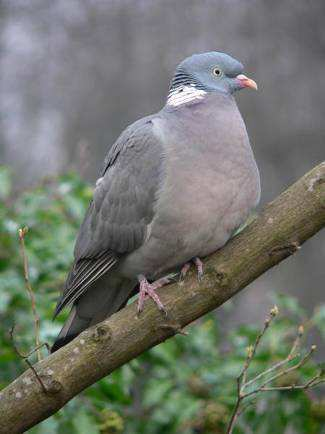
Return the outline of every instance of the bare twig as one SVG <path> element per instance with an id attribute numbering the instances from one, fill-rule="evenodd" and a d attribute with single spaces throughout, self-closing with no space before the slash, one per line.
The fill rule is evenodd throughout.
<path id="1" fill-rule="evenodd" d="M 251 362 L 255 355 L 257 349 L 263 337 L 270 325 L 274 317 L 278 314 L 278 309 L 275 305 L 271 310 L 269 315 L 265 321 L 263 328 L 256 338 L 254 345 L 247 347 L 247 356 L 245 360 L 243 368 L 241 372 L 237 378 L 237 398 L 226 433 L 227 434 L 231 434 L 234 426 L 238 417 L 242 412 L 240 412 L 240 405 L 245 396 L 243 392 L 246 385 L 247 379 L 247 372 L 249 368 Z"/>
<path id="2" fill-rule="evenodd" d="M 299 326 L 297 336 L 295 340 L 287 357 L 279 362 L 275 364 L 266 370 L 262 372 L 252 379 L 246 382 L 244 386 L 244 388 L 246 388 L 252 384 L 253 383 L 254 383 L 262 377 L 267 375 L 277 370 L 289 362 L 300 356 L 296 352 L 300 345 L 304 330 L 303 326 Z"/>
<path id="3" fill-rule="evenodd" d="M 24 275 L 25 285 L 30 298 L 34 321 L 35 339 L 37 358 L 39 362 L 42 358 L 40 350 L 40 319 L 37 312 L 36 307 L 36 303 L 34 294 L 29 278 L 29 269 L 28 260 L 25 247 L 25 236 L 28 231 L 28 227 L 23 227 L 25 228 L 20 228 L 18 232 L 19 236 L 20 247 L 23 260 Z"/>
<path id="4" fill-rule="evenodd" d="M 238 417 L 247 410 L 247 409 L 255 404 L 256 404 L 257 400 L 257 398 L 249 400 L 249 402 L 242 406 L 243 407 L 239 410 L 238 414 Z"/>
<path id="5" fill-rule="evenodd" d="M 316 349 L 316 346 L 312 346 L 310 350 L 303 357 L 297 364 L 289 368 L 283 370 L 271 377 L 265 381 L 257 388 L 250 392 L 245 394 L 244 396 L 245 398 L 258 393 L 265 390 L 266 388 L 265 386 L 278 379 L 284 376 L 293 371 L 297 370 L 305 364 L 310 358 L 312 354 Z M 271 389 L 276 390 L 279 389 L 276 387 Z M 293 390 L 291 385 L 290 388 Z"/>
<path id="6" fill-rule="evenodd" d="M 231 434 L 238 418 L 246 409 L 251 404 L 251 400 L 245 407 L 241 406 L 242 402 L 247 398 L 262 392 L 279 391 L 307 390 L 325 382 L 322 371 L 321 371 L 305 383 L 298 385 L 294 384 L 286 386 L 268 386 L 273 382 L 291 372 L 299 369 L 308 362 L 316 349 L 316 345 L 312 345 L 309 351 L 293 366 L 286 368 L 283 367 L 291 361 L 300 356 L 297 351 L 301 343 L 301 340 L 304 333 L 304 327 L 300 326 L 295 340 L 286 358 L 275 364 L 269 368 L 263 371 L 247 382 L 247 372 L 251 362 L 261 341 L 273 318 L 278 314 L 278 310 L 275 306 L 270 312 L 270 314 L 266 320 L 263 328 L 257 337 L 253 346 L 248 347 L 246 359 L 242 370 L 237 379 L 237 398 L 227 429 L 226 434 Z M 257 383 L 262 378 L 272 373 L 274 373 L 251 391 L 244 393 L 247 387 Z"/>
<path id="7" fill-rule="evenodd" d="M 42 381 L 36 370 L 28 359 L 29 356 L 39 349 L 45 345 L 50 353 L 50 349 L 47 343 L 42 344 L 37 348 L 33 349 L 31 352 L 26 355 L 20 352 L 18 348 L 15 343 L 14 336 L 14 328 L 15 326 L 13 325 L 9 332 L 12 343 L 12 345 L 17 355 L 25 361 L 25 362 L 32 371 L 41 387 L 44 392 L 47 393 L 47 389 L 43 382 Z"/>
<path id="8" fill-rule="evenodd" d="M 320 374 L 318 374 L 315 376 L 310 380 L 306 383 L 301 385 L 295 385 L 272 387 L 264 387 L 259 389 L 259 392 L 279 391 L 283 391 L 288 390 L 286 391 L 297 390 L 304 390 L 310 388 L 312 388 L 322 383 L 325 383 L 325 378 L 321 378 Z"/>
<path id="9" fill-rule="evenodd" d="M 258 346 L 259 346 L 260 342 L 270 325 L 274 317 L 278 314 L 278 310 L 277 306 L 274 306 L 270 311 L 269 315 L 266 319 L 262 330 L 258 335 L 253 346 L 248 347 L 247 353 L 247 357 L 245 361 L 243 369 L 241 373 L 238 378 L 241 384 L 245 384 L 246 382 L 247 375 L 247 371 L 253 358 L 254 358 Z"/>

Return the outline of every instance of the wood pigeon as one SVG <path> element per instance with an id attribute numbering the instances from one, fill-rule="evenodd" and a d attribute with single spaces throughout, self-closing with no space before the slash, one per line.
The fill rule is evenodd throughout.
<path id="1" fill-rule="evenodd" d="M 208 52 L 190 56 L 179 64 L 172 80 L 166 103 L 158 113 L 142 118 L 126 128 L 110 149 L 105 159 L 103 171 L 96 183 L 93 197 L 77 236 L 74 253 L 74 263 L 66 281 L 63 293 L 56 307 L 55 316 L 67 305 L 72 305 L 70 314 L 51 350 L 56 350 L 70 341 L 86 328 L 103 320 L 125 306 L 139 284 L 138 312 L 142 311 L 145 298 L 151 297 L 161 310 L 165 310 L 155 290 L 170 280 L 169 272 L 181 270 L 183 276 L 191 261 L 195 263 L 200 277 L 203 273 L 200 259 L 221 248 L 247 218 L 254 207 L 258 204 L 260 196 L 260 181 L 259 174 L 244 123 L 233 96 L 236 91 L 245 88 L 257 89 L 256 83 L 243 74 L 243 65 L 229 55 L 219 52 Z"/>

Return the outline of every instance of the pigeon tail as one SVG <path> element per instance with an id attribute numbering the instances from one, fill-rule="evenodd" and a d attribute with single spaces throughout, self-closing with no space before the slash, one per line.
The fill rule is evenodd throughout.
<path id="1" fill-rule="evenodd" d="M 79 335 L 77 334 L 73 334 L 60 338 L 58 337 L 52 346 L 50 350 L 51 355 L 52 354 L 62 347 L 69 343 L 70 342 L 76 337 Z"/>
<path id="2" fill-rule="evenodd" d="M 71 310 L 68 318 L 66 322 L 60 332 L 56 340 L 51 348 L 51 354 L 57 350 L 71 341 L 76 337 L 84 330 L 89 326 L 91 320 L 88 318 L 83 318 L 79 316 L 77 311 L 77 307 L 78 306 L 74 305 Z"/>

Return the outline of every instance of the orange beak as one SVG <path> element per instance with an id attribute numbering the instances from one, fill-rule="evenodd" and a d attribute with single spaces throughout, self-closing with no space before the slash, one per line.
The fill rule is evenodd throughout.
<path id="1" fill-rule="evenodd" d="M 243 88 L 245 87 L 257 90 L 258 89 L 257 85 L 255 81 L 249 78 L 243 74 L 239 74 L 236 78 L 240 84 Z"/>

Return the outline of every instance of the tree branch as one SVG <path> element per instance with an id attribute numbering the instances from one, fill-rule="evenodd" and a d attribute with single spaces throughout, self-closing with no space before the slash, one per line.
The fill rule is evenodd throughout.
<path id="1" fill-rule="evenodd" d="M 150 300 L 146 301 L 144 312 L 137 318 L 135 304 L 133 303 L 103 322 L 87 330 L 66 346 L 44 360 L 34 365 L 35 370 L 45 386 L 46 393 L 40 385 L 30 368 L 0 393 L 0 433 L 21 433 L 53 414 L 84 389 L 143 352 L 177 333 L 186 325 L 222 304 L 267 270 L 295 252 L 308 239 L 325 226 L 325 163 L 321 163 L 267 206 L 257 218 L 221 250 L 205 260 L 205 274 L 201 283 L 197 282 L 195 273 L 191 272 L 185 282 L 172 284 L 160 290 L 159 295 L 168 311 L 168 316 L 163 315 Z"/>

